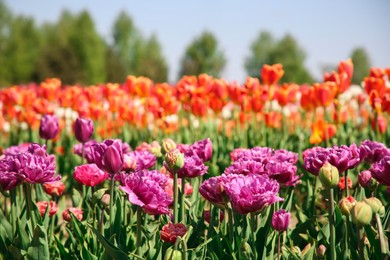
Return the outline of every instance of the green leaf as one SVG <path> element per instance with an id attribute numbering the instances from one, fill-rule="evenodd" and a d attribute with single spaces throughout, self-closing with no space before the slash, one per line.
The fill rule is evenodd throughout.
<path id="1" fill-rule="evenodd" d="M 376 239 L 376 234 L 373 229 L 373 227 L 369 225 L 365 225 L 364 227 L 365 233 L 366 231 L 367 238 L 369 241 L 372 248 L 373 246 L 373 252 L 375 255 L 374 259 L 380 259 L 381 257 L 381 252 L 380 243 L 379 239 Z"/>
<path id="2" fill-rule="evenodd" d="M 82 259 L 89 260 L 97 260 L 98 258 L 94 255 L 87 249 L 85 245 L 83 245 L 81 255 L 82 255 Z"/>
<path id="3" fill-rule="evenodd" d="M 59 251 L 61 259 L 70 259 L 71 257 L 71 256 L 67 250 L 64 246 L 55 235 L 54 238 L 56 242 L 57 247 Z"/>
<path id="4" fill-rule="evenodd" d="M 46 231 L 42 226 L 38 225 L 37 225 L 36 229 L 35 227 L 33 238 L 29 248 L 28 247 L 27 255 L 29 259 L 35 259 L 39 260 L 46 259 L 50 259 L 49 250 Z"/>
<path id="5" fill-rule="evenodd" d="M 98 239 L 102 244 L 106 250 L 106 251 L 112 258 L 117 259 L 129 259 L 128 255 L 119 248 L 117 247 L 111 242 L 102 236 L 96 229 L 91 226 L 90 227 L 95 234 L 98 238 Z"/>
<path id="6" fill-rule="evenodd" d="M 81 207 L 82 205 L 82 201 L 83 203 L 82 197 L 78 190 L 77 189 L 73 189 L 72 199 L 73 203 L 76 207 Z"/>
<path id="7" fill-rule="evenodd" d="M 31 242 L 29 237 L 25 229 L 26 226 L 21 223 L 21 219 L 20 221 L 18 217 L 17 222 L 18 230 L 17 230 L 19 237 L 21 245 L 21 248 L 26 250 Z"/>

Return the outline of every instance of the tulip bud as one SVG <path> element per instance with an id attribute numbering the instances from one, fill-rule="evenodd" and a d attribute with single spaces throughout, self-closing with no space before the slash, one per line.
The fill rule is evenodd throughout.
<path id="1" fill-rule="evenodd" d="M 245 239 L 241 244 L 241 249 L 243 254 L 246 260 L 247 259 L 251 259 L 253 256 L 252 248 L 251 247 L 247 241 L 246 243 Z"/>
<path id="2" fill-rule="evenodd" d="M 370 205 L 363 201 L 358 201 L 352 210 L 352 222 L 357 225 L 359 226 L 363 226 L 366 225 L 370 223 L 372 219 L 372 209 L 370 206 Z"/>
<path id="3" fill-rule="evenodd" d="M 378 198 L 374 197 L 369 197 L 371 198 L 366 198 L 364 201 L 370 206 L 374 214 L 379 213 L 377 214 L 381 215 L 381 216 L 385 214 L 385 209 L 382 203 Z"/>
<path id="4" fill-rule="evenodd" d="M 172 150 L 176 148 L 177 145 L 176 144 L 172 139 L 168 138 L 162 141 L 162 145 L 161 149 L 163 154 L 165 154 Z"/>
<path id="5" fill-rule="evenodd" d="M 43 184 L 43 188 L 46 193 L 51 196 L 61 196 L 65 189 L 65 187 L 64 183 L 60 180 L 61 181 L 49 182 Z"/>
<path id="6" fill-rule="evenodd" d="M 94 130 L 94 126 L 92 120 L 84 118 L 77 118 L 74 125 L 74 129 L 76 138 L 79 142 L 84 143 L 90 140 Z"/>
<path id="7" fill-rule="evenodd" d="M 62 214 L 64 220 L 70 222 L 72 219 L 70 213 L 72 213 L 80 222 L 83 218 L 83 210 L 80 208 L 74 208 L 72 207 L 67 209 L 63 212 L 63 216 Z"/>
<path id="8" fill-rule="evenodd" d="M 329 188 L 334 188 L 338 186 L 339 180 L 339 173 L 338 169 L 334 166 L 327 162 L 320 168 L 319 175 L 320 180 L 324 187 Z"/>
<path id="9" fill-rule="evenodd" d="M 102 196 L 100 201 L 103 207 L 108 208 L 110 204 L 110 194 L 105 194 Z"/>
<path id="10" fill-rule="evenodd" d="M 366 171 L 362 171 L 358 176 L 358 180 L 360 185 L 365 188 L 368 188 L 370 185 L 372 177 L 371 172 L 368 170 L 364 170 Z"/>
<path id="11" fill-rule="evenodd" d="M 151 153 L 157 157 L 161 157 L 162 155 L 161 151 L 161 147 L 159 143 L 157 141 L 153 141 L 150 145 L 149 150 Z"/>
<path id="12" fill-rule="evenodd" d="M 116 173 L 123 168 L 123 158 L 122 151 L 117 149 L 117 147 L 115 147 L 112 145 L 108 147 L 103 156 L 103 160 L 104 164 L 105 165 L 108 172 L 112 174 Z"/>
<path id="13" fill-rule="evenodd" d="M 282 209 L 281 210 L 274 212 L 273 217 L 272 215 L 272 220 L 271 224 L 274 229 L 279 232 L 283 232 L 284 231 L 288 228 L 290 220 L 290 213 L 285 211 L 286 210 Z"/>
<path id="14" fill-rule="evenodd" d="M 44 217 L 48 206 L 49 206 L 49 215 L 50 217 L 56 214 L 56 213 L 58 209 L 57 205 L 54 201 L 50 201 L 50 205 L 48 202 L 44 201 L 40 201 L 36 203 L 36 205 L 40 213 L 41 217 Z"/>
<path id="15" fill-rule="evenodd" d="M 326 248 L 324 245 L 320 245 L 317 249 L 316 252 L 318 257 L 322 257 L 321 258 L 325 256 Z"/>
<path id="16" fill-rule="evenodd" d="M 339 205 L 340 210 L 342 214 L 348 217 L 349 216 L 350 216 L 351 211 L 356 204 L 356 200 L 351 195 L 340 200 Z"/>
<path id="17" fill-rule="evenodd" d="M 124 154 L 123 159 L 123 169 L 126 171 L 134 171 L 136 170 L 137 162 L 136 158 L 133 156 L 129 154 Z"/>
<path id="18" fill-rule="evenodd" d="M 46 139 L 46 140 L 55 138 L 59 131 L 59 123 L 58 119 L 56 115 L 47 115 L 43 116 L 40 122 L 39 134 L 42 139 Z"/>
<path id="19" fill-rule="evenodd" d="M 176 148 L 172 150 L 165 155 L 165 161 L 168 167 L 172 170 L 177 170 L 181 169 L 184 165 L 184 154 L 180 152 L 177 148 Z"/>
<path id="20" fill-rule="evenodd" d="M 175 243 L 177 238 L 179 237 L 183 237 L 187 232 L 187 229 L 185 225 L 181 223 L 175 223 L 177 224 L 169 223 L 162 227 L 162 229 L 160 232 L 160 236 L 163 241 L 174 244 Z"/>
<path id="21" fill-rule="evenodd" d="M 171 247 L 169 248 L 168 248 L 164 256 L 164 260 L 179 260 L 183 259 L 182 254 L 183 253 L 179 250 L 175 250 Z"/>

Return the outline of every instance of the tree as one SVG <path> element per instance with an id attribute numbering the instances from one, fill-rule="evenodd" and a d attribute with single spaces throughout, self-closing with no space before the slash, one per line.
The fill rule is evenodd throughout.
<path id="1" fill-rule="evenodd" d="M 306 56 L 304 50 L 299 46 L 297 42 L 292 36 L 288 34 L 278 41 L 275 41 L 270 33 L 266 32 L 261 32 L 256 40 L 251 44 L 251 55 L 246 58 L 245 67 L 248 74 L 253 77 L 259 77 L 260 68 L 265 64 L 273 65 L 271 64 L 281 63 L 285 72 L 284 76 L 282 77 L 281 82 L 294 82 L 299 84 L 312 82 L 313 80 L 308 70 L 305 68 L 304 63 Z"/>
<path id="2" fill-rule="evenodd" d="M 45 25 L 43 32 L 45 40 L 45 47 L 39 62 L 38 72 L 41 80 L 47 77 L 59 77 L 64 83 L 69 84 L 81 83 L 84 84 L 95 84 L 105 82 L 106 78 L 106 46 L 104 42 L 96 31 L 92 20 L 88 12 L 84 11 L 77 15 L 73 15 L 65 10 L 56 25 Z"/>
<path id="3" fill-rule="evenodd" d="M 274 47 L 276 43 L 273 37 L 270 33 L 265 31 L 260 33 L 257 39 L 252 43 L 250 47 L 251 51 L 251 56 L 247 57 L 245 63 L 245 68 L 249 76 L 254 77 L 259 77 L 260 70 L 264 64 L 271 64 L 270 56 Z"/>
<path id="4" fill-rule="evenodd" d="M 11 31 L 11 23 L 12 15 L 10 11 L 7 6 L 6 6 L 2 0 L 0 0 L 0 69 L 0 87 L 10 83 L 9 80 L 9 72 L 6 66 L 6 54 L 8 42 L 7 40 Z"/>
<path id="5" fill-rule="evenodd" d="M 145 47 L 142 51 L 141 55 L 142 59 L 141 59 L 137 69 L 137 74 L 148 77 L 157 82 L 166 82 L 168 78 L 168 67 L 164 57 L 161 52 L 161 48 L 157 38 L 154 34 L 146 43 Z"/>
<path id="6" fill-rule="evenodd" d="M 34 23 L 33 19 L 21 16 L 19 16 L 12 19 L 9 34 L 5 41 L 4 53 L 2 53 L 3 58 L 5 59 L 2 68 L 7 71 L 6 81 L 13 84 L 26 83 L 37 79 L 35 74 L 36 62 L 40 54 L 41 48 L 41 37 Z"/>
<path id="7" fill-rule="evenodd" d="M 354 70 L 352 78 L 352 83 L 360 85 L 364 78 L 364 77 L 368 76 L 371 65 L 370 64 L 370 60 L 368 55 L 364 48 L 355 48 L 352 52 L 351 54 L 351 58 L 354 65 Z"/>
<path id="8" fill-rule="evenodd" d="M 188 75 L 197 75 L 202 73 L 206 73 L 218 77 L 222 71 L 226 63 L 225 57 L 222 51 L 218 49 L 218 44 L 217 40 L 212 33 L 208 32 L 204 32 L 201 36 L 197 38 L 188 46 L 182 59 L 181 60 L 181 68 L 179 76 Z"/>

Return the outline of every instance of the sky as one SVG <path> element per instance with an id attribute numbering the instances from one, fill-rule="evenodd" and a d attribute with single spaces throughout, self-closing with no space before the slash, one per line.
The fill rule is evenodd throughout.
<path id="1" fill-rule="evenodd" d="M 321 80 L 322 76 L 322 67 L 328 65 L 336 65 L 340 61 L 349 57 L 353 49 L 357 47 L 363 47 L 368 53 L 373 67 L 390 67 L 390 1 L 384 0 L 346 0 L 310 1 L 298 0 L 290 1 L 284 0 L 265 1 L 255 0 L 239 1 L 227 0 L 223 1 L 211 0 L 184 1 L 176 0 L 169 0 L 163 1 L 151 0 L 147 1 L 115 0 L 106 1 L 102 0 L 5 0 L 6 5 L 10 8 L 13 14 L 29 16 L 34 18 L 38 25 L 48 22 L 56 22 L 64 9 L 77 13 L 83 10 L 87 10 L 93 18 L 97 30 L 107 42 L 111 41 L 111 33 L 113 24 L 119 13 L 124 11 L 131 16 L 136 26 L 146 38 L 153 34 L 157 35 L 169 67 L 169 79 L 172 83 L 177 80 L 180 62 L 187 46 L 205 30 L 212 32 L 216 37 L 221 50 L 225 53 L 227 64 L 221 76 L 228 80 L 242 82 L 246 76 L 244 66 L 245 58 L 250 55 L 250 45 L 258 36 L 261 31 L 270 31 L 277 40 L 290 33 L 305 51 L 306 57 L 305 65 L 316 79 Z"/>

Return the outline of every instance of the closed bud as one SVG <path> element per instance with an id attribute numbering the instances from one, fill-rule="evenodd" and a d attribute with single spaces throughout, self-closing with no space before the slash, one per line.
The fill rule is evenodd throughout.
<path id="1" fill-rule="evenodd" d="M 368 170 L 364 170 L 366 171 L 362 171 L 358 176 L 358 181 L 361 186 L 365 188 L 368 188 L 370 185 L 372 177 L 371 172 Z"/>
<path id="2" fill-rule="evenodd" d="M 165 154 L 176 148 L 177 145 L 176 144 L 172 139 L 168 138 L 162 141 L 162 145 L 161 149 L 163 154 Z"/>
<path id="3" fill-rule="evenodd" d="M 379 213 L 377 214 L 381 215 L 381 216 L 385 214 L 385 209 L 382 203 L 378 198 L 374 197 L 369 197 L 371 198 L 366 198 L 364 201 L 370 206 L 374 214 Z"/>
<path id="4" fill-rule="evenodd" d="M 164 260 L 179 260 L 183 259 L 182 254 L 182 252 L 178 250 L 174 250 L 171 246 L 170 248 L 168 248 L 164 256 Z"/>
<path id="5" fill-rule="evenodd" d="M 160 145 L 157 141 L 153 141 L 150 145 L 149 150 L 153 155 L 157 157 L 161 157 L 162 155 L 161 151 L 161 147 Z"/>
<path id="6" fill-rule="evenodd" d="M 101 197 L 100 201 L 103 207 L 108 208 L 110 204 L 110 194 L 105 194 Z"/>
<path id="7" fill-rule="evenodd" d="M 74 127 L 75 136 L 78 141 L 82 143 L 89 141 L 94 131 L 94 125 L 92 121 L 92 120 L 85 118 L 77 118 L 75 122 Z"/>
<path id="8" fill-rule="evenodd" d="M 352 222 L 358 226 L 363 226 L 369 224 L 371 224 L 370 223 L 372 219 L 372 213 L 373 213 L 372 209 L 370 205 L 363 201 L 358 201 L 352 210 Z"/>
<path id="9" fill-rule="evenodd" d="M 317 249 L 316 251 L 317 255 L 317 256 L 321 258 L 325 256 L 326 248 L 324 245 L 320 245 Z"/>
<path id="10" fill-rule="evenodd" d="M 350 216 L 351 211 L 356 204 L 356 200 L 351 195 L 340 200 L 339 205 L 340 210 L 342 214 L 348 217 L 349 216 Z"/>
<path id="11" fill-rule="evenodd" d="M 339 173 L 338 169 L 334 166 L 327 162 L 320 168 L 319 175 L 319 177 L 321 182 L 325 188 L 334 188 L 338 186 L 339 180 Z"/>
<path id="12" fill-rule="evenodd" d="M 165 161 L 168 167 L 172 170 L 177 170 L 181 169 L 184 165 L 184 154 L 180 152 L 177 148 L 176 148 L 172 150 L 165 155 Z"/>

